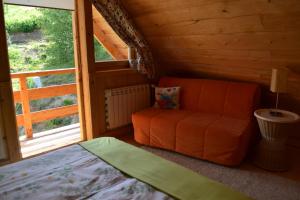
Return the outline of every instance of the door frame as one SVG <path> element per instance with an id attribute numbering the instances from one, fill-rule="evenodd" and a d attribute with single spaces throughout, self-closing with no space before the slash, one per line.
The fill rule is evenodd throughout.
<path id="1" fill-rule="evenodd" d="M 4 133 L 5 134 L 4 138 L 7 144 L 7 149 L 8 159 L 4 161 L 5 162 L 0 161 L 0 165 L 4 163 L 13 162 L 17 161 L 21 159 L 21 152 L 18 134 L 15 111 L 12 86 L 11 83 L 10 70 L 8 52 L 8 47 L 7 45 L 4 16 L 4 1 L 0 0 L 0 49 L 1 47 L 0 55 L 2 62 L 0 62 L 0 87 L 0 101 L 2 100 L 2 106 L 3 104 L 5 109 L 4 112 L 6 113 L 3 121 Z M 74 52 L 75 68 L 77 91 L 78 109 L 79 113 L 80 125 L 80 134 L 83 141 L 87 139 L 86 129 L 85 114 L 84 93 L 82 73 L 81 54 L 80 48 L 79 27 L 79 21 L 76 3 L 78 2 L 74 1 L 75 10 L 70 10 L 72 13 L 73 22 L 72 24 L 73 34 Z M 1 94 L 4 90 L 6 95 L 1 95 Z M 5 97 L 4 101 L 1 98 L 1 96 Z M 0 117 L 0 124 L 1 122 L 1 115 Z"/>
<path id="2" fill-rule="evenodd" d="M 4 5 L 2 0 L 0 0 L 0 50 L 1 48 L 0 55 L 1 59 L 0 66 L 0 99 L 2 108 L 0 113 L 0 122 L 2 125 L 4 133 L 3 132 L 4 136 L 3 140 L 5 141 L 7 148 L 7 159 L 3 163 L 9 162 L 13 162 L 17 161 L 21 159 L 21 154 L 16 121 L 15 108 L 14 104 L 12 87 L 11 82 L 9 61 L 6 35 L 4 17 L 4 12 L 3 7 Z"/>
<path id="3" fill-rule="evenodd" d="M 75 10 L 73 11 L 72 12 L 72 19 L 73 37 L 74 51 L 75 71 L 76 77 L 77 97 L 78 106 L 80 125 L 80 132 L 81 140 L 84 141 L 87 139 L 86 123 L 85 108 L 84 97 L 83 76 L 83 72 L 81 58 L 80 42 L 79 31 L 79 24 L 77 8 L 76 2 L 74 1 Z"/>

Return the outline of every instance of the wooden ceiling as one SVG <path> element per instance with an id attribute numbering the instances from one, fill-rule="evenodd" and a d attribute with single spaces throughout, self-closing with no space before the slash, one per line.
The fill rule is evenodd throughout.
<path id="1" fill-rule="evenodd" d="M 101 15 L 93 5 L 92 13 L 93 11 L 93 23 L 94 35 L 98 41 L 102 44 L 115 60 L 123 60 L 128 58 L 128 48 L 127 46 L 118 36 L 112 29 Z"/>
<path id="2" fill-rule="evenodd" d="M 162 0 L 122 0 L 124 6 L 139 29 L 148 41 L 161 70 L 166 74 L 181 76 L 203 77 L 255 82 L 265 86 L 263 95 L 264 107 L 274 107 L 274 95 L 268 91 L 272 68 L 285 68 L 289 69 L 288 86 L 288 93 L 280 95 L 279 107 L 300 113 L 300 5 L 299 0 Z M 300 148 L 300 137 L 298 133 L 298 144 Z"/>
<path id="3" fill-rule="evenodd" d="M 184 0 L 123 0 L 123 3 L 133 20 L 149 42 L 157 60 L 162 68 L 168 73 L 175 72 L 208 77 L 258 82 L 266 86 L 270 84 L 271 68 L 290 68 L 289 83 L 289 100 L 298 102 L 297 108 L 300 112 L 300 4 L 298 0 Z"/>

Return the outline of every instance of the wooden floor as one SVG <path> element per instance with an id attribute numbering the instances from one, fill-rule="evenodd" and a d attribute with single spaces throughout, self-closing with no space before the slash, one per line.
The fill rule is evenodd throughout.
<path id="1" fill-rule="evenodd" d="M 79 123 L 75 124 L 74 124 L 55 129 L 34 134 L 32 139 L 20 138 L 20 141 L 22 157 L 24 158 L 32 156 L 46 152 L 65 146 L 76 143 L 81 141 L 80 134 L 80 127 Z"/>

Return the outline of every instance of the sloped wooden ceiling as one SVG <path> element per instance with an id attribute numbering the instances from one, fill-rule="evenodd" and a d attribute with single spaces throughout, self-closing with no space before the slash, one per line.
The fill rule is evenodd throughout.
<path id="1" fill-rule="evenodd" d="M 127 46 L 118 36 L 112 29 L 109 25 L 93 5 L 92 13 L 93 11 L 93 23 L 94 35 L 99 42 L 104 46 L 114 59 L 119 60 L 123 60 L 128 58 L 128 48 Z"/>
<path id="2" fill-rule="evenodd" d="M 147 39 L 161 68 L 169 74 L 174 74 L 205 77 L 257 82 L 265 86 L 265 90 L 263 98 L 266 102 L 265 106 L 273 106 L 270 101 L 272 96 L 268 91 L 272 68 L 282 68 L 286 67 L 290 69 L 288 85 L 289 89 L 288 93 L 280 96 L 280 107 L 300 113 L 300 0 L 162 0 L 122 0 L 124 5 L 139 29 Z"/>
<path id="3" fill-rule="evenodd" d="M 199 73 L 208 76 L 259 82 L 267 86 L 269 83 L 272 67 L 289 67 L 291 71 L 289 75 L 289 93 L 294 100 L 300 101 L 300 5 L 299 0 L 186 0 L 123 0 L 124 5 L 138 27 L 150 44 L 157 60 L 163 68 L 170 68 L 174 71 Z M 298 110 L 300 111 L 300 102 Z"/>

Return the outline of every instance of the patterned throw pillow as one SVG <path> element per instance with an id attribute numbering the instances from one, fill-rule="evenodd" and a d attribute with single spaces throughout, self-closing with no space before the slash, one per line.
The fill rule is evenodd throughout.
<path id="1" fill-rule="evenodd" d="M 156 101 L 154 106 L 158 108 L 165 109 L 179 109 L 179 99 L 180 87 L 155 87 L 155 99 Z"/>

